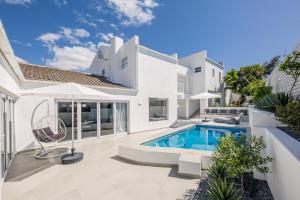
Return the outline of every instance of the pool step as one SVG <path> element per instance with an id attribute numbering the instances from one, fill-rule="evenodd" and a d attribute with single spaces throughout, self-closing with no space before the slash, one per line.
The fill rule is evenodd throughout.
<path id="1" fill-rule="evenodd" d="M 181 174 L 188 175 L 196 177 L 200 177 L 201 175 L 201 156 L 200 154 L 186 153 L 182 153 L 178 161 L 178 173 Z"/>

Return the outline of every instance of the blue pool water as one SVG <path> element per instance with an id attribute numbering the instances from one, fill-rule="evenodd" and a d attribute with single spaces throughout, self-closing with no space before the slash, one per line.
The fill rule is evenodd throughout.
<path id="1" fill-rule="evenodd" d="M 159 147 L 171 147 L 189 149 L 202 150 L 213 151 L 216 149 L 216 145 L 219 143 L 219 139 L 229 133 L 237 135 L 238 134 L 246 134 L 246 128 L 226 127 L 211 126 L 201 125 L 195 125 L 193 127 L 176 132 L 167 135 L 147 142 L 142 144 L 146 146 Z"/>

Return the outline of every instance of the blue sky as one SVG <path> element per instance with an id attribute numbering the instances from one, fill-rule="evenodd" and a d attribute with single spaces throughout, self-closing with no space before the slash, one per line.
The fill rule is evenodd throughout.
<path id="1" fill-rule="evenodd" d="M 181 57 L 191 54 L 204 49 L 208 50 L 208 56 L 217 61 L 224 61 L 226 69 L 235 68 L 245 65 L 260 63 L 267 61 L 276 55 L 284 55 L 293 49 L 300 40 L 300 0 L 294 0 L 164 0 L 35 0 L 0 0 L 0 16 L 16 55 L 21 58 L 31 63 L 61 67 L 68 69 L 86 69 L 91 61 L 99 45 L 107 43 L 112 36 L 119 36 L 126 40 L 136 34 L 140 36 L 140 42 L 147 47 L 169 54 L 176 53 Z"/>

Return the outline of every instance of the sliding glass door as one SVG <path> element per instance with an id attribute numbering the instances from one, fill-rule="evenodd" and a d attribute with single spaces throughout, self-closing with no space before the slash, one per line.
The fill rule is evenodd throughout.
<path id="1" fill-rule="evenodd" d="M 12 160 L 14 151 L 13 146 L 13 142 L 14 128 L 13 129 L 14 121 L 14 102 L 10 97 L 0 94 L 0 125 L 1 145 L 1 176 L 3 177 L 5 174 L 9 166 L 10 161 Z"/>
<path id="2" fill-rule="evenodd" d="M 116 103 L 116 133 L 120 133 L 127 132 L 127 103 Z"/>
<path id="3" fill-rule="evenodd" d="M 90 101 L 85 101 L 75 100 L 74 103 L 74 139 L 83 139 L 93 137 L 101 136 L 110 135 L 118 133 L 124 133 L 128 132 L 128 102 L 112 102 Z M 67 135 L 65 140 L 71 140 L 72 116 L 72 111 L 71 102 L 63 101 L 58 101 L 57 104 L 58 111 L 57 114 L 60 119 L 64 122 L 67 128 Z"/>
<path id="4" fill-rule="evenodd" d="M 0 120 L 0 124 L 1 142 L 1 173 L 2 177 L 4 176 L 6 169 L 6 135 L 6 130 L 5 109 L 5 99 L 0 97 L 0 115 L 1 113 Z"/>
<path id="5" fill-rule="evenodd" d="M 72 103 L 70 102 L 58 102 L 58 117 L 65 123 L 67 131 L 67 134 L 64 140 L 71 140 L 72 138 Z M 77 139 L 78 137 L 77 124 L 77 102 L 74 102 L 74 139 Z"/>
<path id="6" fill-rule="evenodd" d="M 97 137 L 97 102 L 81 102 L 81 137 L 84 138 L 93 137 Z"/>
<path id="7" fill-rule="evenodd" d="M 114 134 L 114 126 L 113 107 L 113 103 L 100 103 L 100 113 L 101 125 L 100 123 L 101 129 L 101 136 L 105 135 L 109 135 Z"/>

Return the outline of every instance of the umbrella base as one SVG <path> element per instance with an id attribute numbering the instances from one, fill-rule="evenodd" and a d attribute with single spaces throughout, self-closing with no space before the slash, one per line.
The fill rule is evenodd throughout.
<path id="1" fill-rule="evenodd" d="M 61 157 L 62 164 L 72 164 L 77 163 L 83 160 L 83 158 L 84 154 L 80 152 L 74 152 L 76 153 L 71 154 L 73 153 L 67 154 Z"/>

